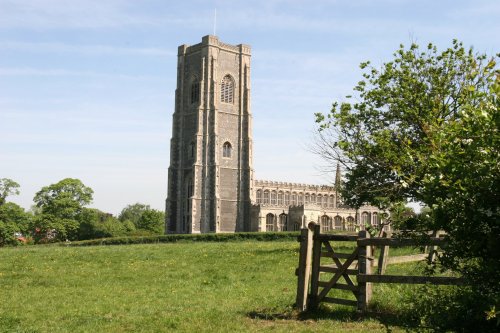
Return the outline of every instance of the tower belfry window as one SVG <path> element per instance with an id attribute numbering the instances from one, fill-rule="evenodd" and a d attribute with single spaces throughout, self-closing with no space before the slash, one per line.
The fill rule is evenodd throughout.
<path id="1" fill-rule="evenodd" d="M 200 92 L 200 84 L 198 80 L 196 79 L 195 79 L 191 86 L 191 103 L 195 103 L 199 102 Z"/>
<path id="2" fill-rule="evenodd" d="M 232 157 L 231 156 L 232 150 L 231 144 L 229 142 L 225 142 L 223 146 L 223 157 L 228 158 Z"/>
<path id="3" fill-rule="evenodd" d="M 226 103 L 233 103 L 234 87 L 234 82 L 231 76 L 230 75 L 226 75 L 223 79 L 221 83 L 221 102 Z"/>

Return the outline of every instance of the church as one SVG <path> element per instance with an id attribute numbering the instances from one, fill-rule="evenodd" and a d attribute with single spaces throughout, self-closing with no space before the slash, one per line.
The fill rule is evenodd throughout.
<path id="1" fill-rule="evenodd" d="M 357 209 L 343 205 L 337 191 L 340 180 L 339 169 L 336 175 L 336 186 L 303 184 L 286 182 L 255 180 L 253 166 L 252 128 L 250 67 L 251 47 L 245 44 L 231 45 L 220 42 L 217 36 L 207 35 L 199 43 L 191 46 L 181 45 L 178 49 L 177 82 L 170 149 L 170 166 L 168 170 L 168 192 L 166 202 L 166 233 L 220 233 L 270 231 L 294 231 L 306 226 L 311 220 L 320 224 L 323 232 L 334 230 L 354 230 L 367 224 L 378 226 L 380 222 L 380 212 L 376 207 L 364 206 Z"/>

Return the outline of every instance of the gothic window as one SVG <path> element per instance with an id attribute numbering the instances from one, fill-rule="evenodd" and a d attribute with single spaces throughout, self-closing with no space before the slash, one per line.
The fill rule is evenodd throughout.
<path id="1" fill-rule="evenodd" d="M 326 201 L 328 201 L 328 197 L 329 196 L 325 195 L 323 197 L 323 205 L 322 203 L 323 207 L 327 208 L 326 207 L 328 206 L 328 202 Z"/>
<path id="2" fill-rule="evenodd" d="M 261 190 L 257 190 L 256 195 L 256 200 L 257 204 L 263 203 L 262 202 L 262 192 Z"/>
<path id="3" fill-rule="evenodd" d="M 334 219 L 334 221 L 335 229 L 340 230 L 344 229 L 343 228 L 342 217 L 341 217 L 337 215 Z"/>
<path id="4" fill-rule="evenodd" d="M 305 194 L 305 204 L 309 204 L 310 202 L 310 195 L 309 194 Z"/>
<path id="5" fill-rule="evenodd" d="M 297 195 L 294 191 L 294 193 L 292 193 L 292 197 L 291 202 L 292 205 L 297 205 Z"/>
<path id="6" fill-rule="evenodd" d="M 297 222 L 295 222 L 293 226 L 294 231 L 296 231 L 300 230 L 300 224 Z"/>
<path id="7" fill-rule="evenodd" d="M 298 198 L 298 205 L 302 205 L 303 203 L 303 194 L 301 193 L 299 193 Z"/>
<path id="8" fill-rule="evenodd" d="M 317 195 L 313 194 L 311 196 L 311 204 L 315 204 L 316 202 L 316 196 Z"/>
<path id="9" fill-rule="evenodd" d="M 233 103 L 234 86 L 234 82 L 231 76 L 230 75 L 226 75 L 223 79 L 221 83 L 221 102 L 226 103 Z"/>
<path id="10" fill-rule="evenodd" d="M 270 202 L 270 200 L 269 191 L 264 191 L 264 196 L 263 203 L 265 204 L 269 204 Z"/>
<path id="11" fill-rule="evenodd" d="M 279 231 L 287 231 L 287 214 L 283 213 L 284 214 L 279 215 Z"/>
<path id="12" fill-rule="evenodd" d="M 332 195 L 330 195 L 329 200 L 329 207 L 332 208 L 334 207 L 334 196 Z"/>
<path id="13" fill-rule="evenodd" d="M 316 204 L 320 206 L 321 206 L 322 200 L 322 195 L 318 195 L 317 198 Z"/>
<path id="14" fill-rule="evenodd" d="M 284 205 L 288 206 L 290 203 L 290 193 L 288 192 L 287 191 L 284 195 Z"/>
<path id="15" fill-rule="evenodd" d="M 374 212 L 372 215 L 372 225 L 378 227 L 380 223 L 380 218 L 378 213 Z"/>
<path id="16" fill-rule="evenodd" d="M 330 219 L 327 215 L 323 215 L 321 218 L 321 230 L 322 232 L 326 232 L 330 231 Z"/>
<path id="17" fill-rule="evenodd" d="M 229 142 L 225 142 L 223 146 L 223 157 L 226 158 L 230 158 L 231 156 L 232 151 L 232 147 L 230 143 Z"/>
<path id="18" fill-rule="evenodd" d="M 346 226 L 348 231 L 355 231 L 356 229 L 355 221 L 353 217 L 352 216 L 348 216 L 346 219 Z"/>
<path id="19" fill-rule="evenodd" d="M 367 212 L 363 212 L 361 216 L 361 219 L 362 225 L 367 225 L 371 224 L 370 221 L 370 214 Z"/>
<path id="20" fill-rule="evenodd" d="M 266 215 L 266 231 L 274 231 L 274 215 L 271 213 L 270 213 Z"/>
<path id="21" fill-rule="evenodd" d="M 276 205 L 277 200 L 275 199 L 277 199 L 277 195 L 276 191 L 272 191 L 274 192 L 271 192 L 271 203 L 272 205 Z"/>
<path id="22" fill-rule="evenodd" d="M 200 96 L 200 84 L 198 80 L 196 79 L 195 79 L 191 86 L 191 104 L 199 102 Z"/>
<path id="23" fill-rule="evenodd" d="M 280 191 L 278 194 L 278 199 L 277 197 L 278 203 L 278 205 L 283 205 L 283 192 Z"/>

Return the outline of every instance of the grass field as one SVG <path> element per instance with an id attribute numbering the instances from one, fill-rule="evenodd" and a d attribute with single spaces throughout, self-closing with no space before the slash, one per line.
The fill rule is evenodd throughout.
<path id="1" fill-rule="evenodd" d="M 383 314 L 373 314 L 360 318 L 352 308 L 338 306 L 326 306 L 312 314 L 302 315 L 293 310 L 296 288 L 295 270 L 298 260 L 298 243 L 291 241 L 269 242 L 244 241 L 221 243 L 190 243 L 80 247 L 34 246 L 0 249 L 0 332 L 268 332 L 382 332 L 407 330 L 397 317 L 398 308 L 414 287 L 398 285 L 378 285 L 374 287 L 373 309 Z M 390 265 L 389 270 L 403 272 L 419 270 L 416 264 Z"/>

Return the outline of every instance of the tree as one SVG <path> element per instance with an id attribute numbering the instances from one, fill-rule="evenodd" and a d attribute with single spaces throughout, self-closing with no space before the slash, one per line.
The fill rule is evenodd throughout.
<path id="1" fill-rule="evenodd" d="M 90 204 L 92 200 L 93 190 L 85 185 L 78 179 L 66 178 L 55 184 L 44 187 L 35 195 L 34 200 L 36 206 L 40 208 L 41 213 L 35 217 L 34 222 L 33 229 L 36 233 L 35 240 L 45 240 L 49 239 L 60 240 L 72 240 L 77 239 L 80 216 L 82 213 L 84 206 Z"/>
<path id="2" fill-rule="evenodd" d="M 0 181 L 0 206 L 1 206 L 6 203 L 6 198 L 10 195 L 18 195 L 19 193 L 19 189 L 20 185 L 16 182 L 10 179 L 6 178 L 1 178 Z"/>
<path id="3" fill-rule="evenodd" d="M 358 206 L 365 202 L 391 205 L 409 200 L 423 203 L 431 208 L 431 218 L 422 220 L 419 227 L 446 230 L 450 243 L 442 259 L 443 266 L 460 272 L 471 280 L 482 295 L 500 300 L 500 283 L 498 279 L 500 268 L 500 211 L 499 207 L 500 171 L 499 155 L 500 143 L 498 131 L 499 126 L 500 74 L 496 61 L 499 55 L 490 59 L 484 55 L 474 53 L 471 47 L 467 51 L 460 42 L 454 41 L 452 47 L 440 52 L 431 43 L 423 53 L 415 43 L 407 49 L 402 46 L 394 55 L 394 60 L 377 69 L 368 62 L 362 63 L 363 79 L 354 87 L 357 101 L 352 102 L 334 103 L 329 115 L 315 114 L 319 130 L 317 152 L 330 161 L 340 161 L 346 170 L 343 197 L 349 204 Z"/>
<path id="4" fill-rule="evenodd" d="M 124 224 L 128 221 L 132 222 L 136 227 L 134 228 L 149 231 L 155 233 L 163 233 L 164 227 L 165 216 L 163 212 L 153 209 L 148 205 L 137 203 L 135 204 L 126 206 L 121 212 L 119 216 L 119 220 L 123 222 Z"/>

